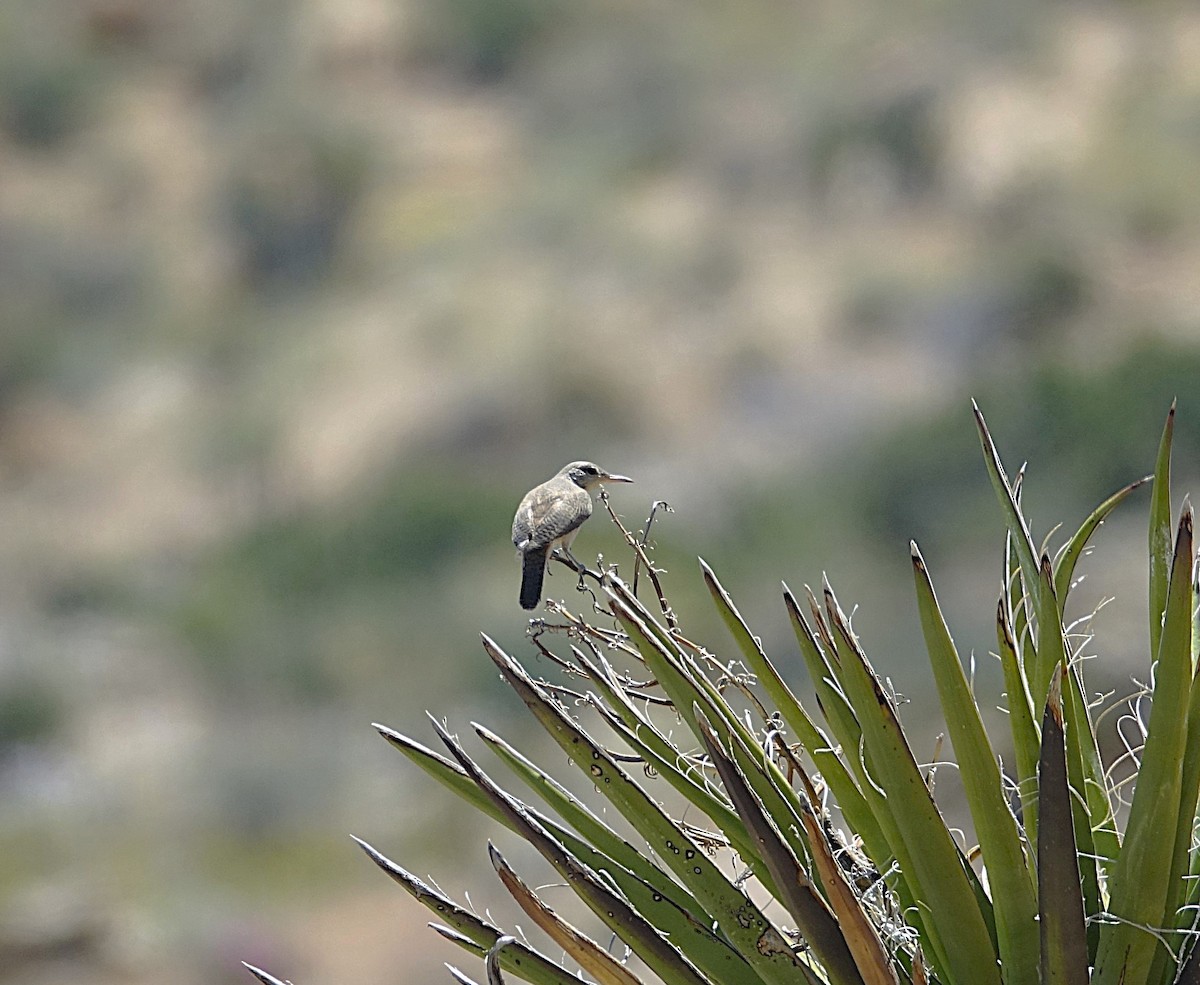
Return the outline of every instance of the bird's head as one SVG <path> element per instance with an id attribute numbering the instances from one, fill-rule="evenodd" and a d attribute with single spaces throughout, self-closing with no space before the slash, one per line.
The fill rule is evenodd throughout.
<path id="1" fill-rule="evenodd" d="M 601 483 L 608 482 L 633 483 L 632 479 L 625 476 L 609 473 L 593 463 L 586 461 L 577 461 L 566 466 L 561 470 L 560 475 L 564 475 L 581 488 L 590 489 Z"/>

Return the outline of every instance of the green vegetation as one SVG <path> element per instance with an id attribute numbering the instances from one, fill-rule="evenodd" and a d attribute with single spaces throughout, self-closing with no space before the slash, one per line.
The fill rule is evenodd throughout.
<path id="1" fill-rule="evenodd" d="M 1114 365 L 1087 372 L 1076 367 L 1044 365 L 1016 380 L 1004 377 L 979 382 L 975 391 L 993 421 L 1030 462 L 1054 462 L 1054 471 L 1036 470 L 1027 480 L 1038 496 L 1030 505 L 1037 526 L 1047 528 L 1075 503 L 1092 499 L 1147 468 L 1144 437 L 1155 424 L 1155 407 L 1191 390 L 1200 375 L 1200 353 L 1193 349 L 1149 341 L 1134 347 Z M 933 549 L 967 541 L 980 548 L 986 545 L 988 526 L 983 523 L 989 503 L 971 456 L 972 436 L 953 407 L 892 428 L 848 463 L 856 475 L 853 500 L 874 536 L 914 538 Z M 1187 470 L 1200 458 L 1200 433 L 1180 434 L 1177 458 Z"/>
<path id="2" fill-rule="evenodd" d="M 539 678 L 485 635 L 484 648 L 502 676 L 615 815 L 595 813 L 557 778 L 482 724 L 472 729 L 506 771 L 536 793 L 539 805 L 493 777 L 446 724 L 432 723 L 450 759 L 383 725 L 380 734 L 419 767 L 536 849 L 583 904 L 578 917 L 518 876 L 495 845 L 489 845 L 492 865 L 522 910 L 554 943 L 548 948 L 511 936 L 363 843 L 375 863 L 438 915 L 437 932 L 487 962 L 490 981 L 503 971 L 536 983 L 592 980 L 633 985 L 648 974 L 668 983 L 802 983 L 806 985 L 1115 983 L 1153 985 L 1195 981 L 1200 959 L 1191 934 L 1200 887 L 1189 875 L 1200 863 L 1194 835 L 1200 779 L 1200 685 L 1195 683 L 1195 547 L 1191 506 L 1174 516 L 1170 486 L 1174 407 L 1159 447 L 1150 495 L 1150 639 L 1146 648 L 1151 693 L 1136 699 L 1125 725 L 1142 729 L 1120 785 L 1098 751 L 1095 709 L 1084 683 L 1081 638 L 1062 616 L 1078 562 L 1097 527 L 1145 478 L 1119 488 L 1052 552 L 1037 545 L 1021 507 L 1021 488 L 1005 472 L 981 413 L 975 414 L 984 458 L 1007 527 L 995 625 L 1009 711 L 1007 735 L 987 733 L 981 705 L 937 600 L 931 568 L 913 543 L 912 572 L 924 640 L 978 846 L 957 838 L 935 795 L 936 765 L 922 765 L 908 742 L 895 697 L 868 658 L 830 584 L 782 596 L 816 695 L 817 716 L 801 703 L 710 568 L 701 562 L 704 583 L 735 645 L 733 655 L 699 644 L 680 623 L 635 535 L 626 541 L 639 560 L 641 588 L 607 570 L 595 571 L 595 618 L 552 603 L 548 619 L 532 624 L 532 644 L 563 671 L 560 680 Z M 610 932 L 637 960 L 618 960 L 603 943 Z M 1015 752 L 1002 769 L 997 750 Z"/>
<path id="3" fill-rule="evenodd" d="M 338 666 L 330 651 L 339 634 L 328 632 L 328 623 L 367 619 L 387 632 L 391 622 L 385 613 L 409 614 L 428 601 L 426 593 L 466 556 L 494 538 L 494 518 L 510 511 L 509 497 L 470 476 L 434 469 L 404 469 L 337 510 L 311 509 L 271 518 L 214 553 L 175 615 L 176 624 L 214 682 L 222 687 L 251 685 L 317 702 L 336 698 Z"/>
<path id="4" fill-rule="evenodd" d="M 27 744 L 31 745 L 48 741 L 59 734 L 64 722 L 64 714 L 59 695 L 47 682 L 28 676 L 13 680 L 0 681 L 0 765 L 4 760 L 6 755 L 16 747 Z"/>

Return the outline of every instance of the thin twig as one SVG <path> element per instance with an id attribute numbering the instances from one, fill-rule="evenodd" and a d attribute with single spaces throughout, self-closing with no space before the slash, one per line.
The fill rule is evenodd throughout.
<path id="1" fill-rule="evenodd" d="M 670 504 L 665 501 L 657 500 L 652 503 L 650 512 L 639 544 L 645 550 L 648 545 L 650 530 L 660 508 L 665 512 L 674 512 Z M 633 595 L 637 596 L 639 576 L 641 564 L 641 556 L 636 557 L 632 582 Z"/>
<path id="2" fill-rule="evenodd" d="M 662 501 L 655 501 L 647 525 L 647 532 L 641 541 L 627 529 L 610 505 L 606 491 L 602 490 L 599 497 L 611 519 L 621 532 L 626 542 L 635 552 L 635 579 L 633 593 L 636 598 L 636 575 L 643 563 L 655 589 L 659 605 L 668 626 L 672 631 L 678 628 L 678 619 L 666 598 L 659 576 L 659 570 L 655 568 L 649 559 L 645 539 L 648 534 L 649 525 L 660 507 L 666 512 L 674 512 L 669 505 Z"/>

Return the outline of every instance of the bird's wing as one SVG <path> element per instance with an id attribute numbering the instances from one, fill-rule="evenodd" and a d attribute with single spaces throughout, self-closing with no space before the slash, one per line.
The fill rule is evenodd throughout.
<path id="1" fill-rule="evenodd" d="M 512 540 L 518 550 L 525 550 L 529 545 L 533 530 L 533 523 L 527 497 L 520 505 L 514 518 L 512 530 Z"/>
<path id="2" fill-rule="evenodd" d="M 592 501 L 587 492 L 571 484 L 571 488 L 565 489 L 548 483 L 534 489 L 523 500 L 514 518 L 513 531 L 513 541 L 519 550 L 525 551 L 547 547 L 555 541 L 579 527 L 592 513 Z"/>

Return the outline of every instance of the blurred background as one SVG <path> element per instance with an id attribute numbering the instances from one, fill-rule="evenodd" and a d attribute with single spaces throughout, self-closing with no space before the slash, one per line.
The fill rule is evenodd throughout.
<path id="1" fill-rule="evenodd" d="M 472 718 L 544 752 L 515 697 L 504 692 L 477 644 L 480 629 L 528 657 L 509 524 L 519 496 L 570 460 L 585 457 L 638 480 L 613 491 L 614 506 L 636 527 L 659 498 L 676 508 L 653 528 L 669 591 L 693 637 L 729 651 L 697 577 L 696 555 L 711 562 L 776 659 L 804 686 L 778 589 L 832 578 L 877 666 L 909 700 L 915 746 L 933 751 L 936 732 L 911 598 L 907 540 L 918 539 L 986 706 L 1000 703 L 992 627 L 1002 529 L 974 437 L 969 398 L 978 398 L 1011 470 L 1029 460 L 1026 500 L 1040 539 L 1060 520 L 1072 529 L 1106 494 L 1149 470 L 1170 399 L 1178 395 L 1177 496 L 1195 478 L 1200 444 L 1200 11 L 1194 4 L 863 0 L 749 0 L 736 4 L 544 0 L 7 0 L 0 12 L 0 977 L 4 985 L 247 982 L 243 958 L 299 983 L 447 981 L 441 961 L 471 962 L 423 926 L 428 916 L 358 853 L 349 831 L 512 924 L 486 860 L 484 827 L 383 743 L 369 726 L 378 720 L 433 744 L 426 708 L 463 730 Z M 1102 529 L 1076 602 L 1082 615 L 1104 598 L 1090 684 L 1126 693 L 1145 670 L 1145 493 Z M 612 526 L 597 516 L 575 545 L 580 558 L 629 561 Z M 570 575 L 558 573 L 547 590 L 583 607 Z"/>

